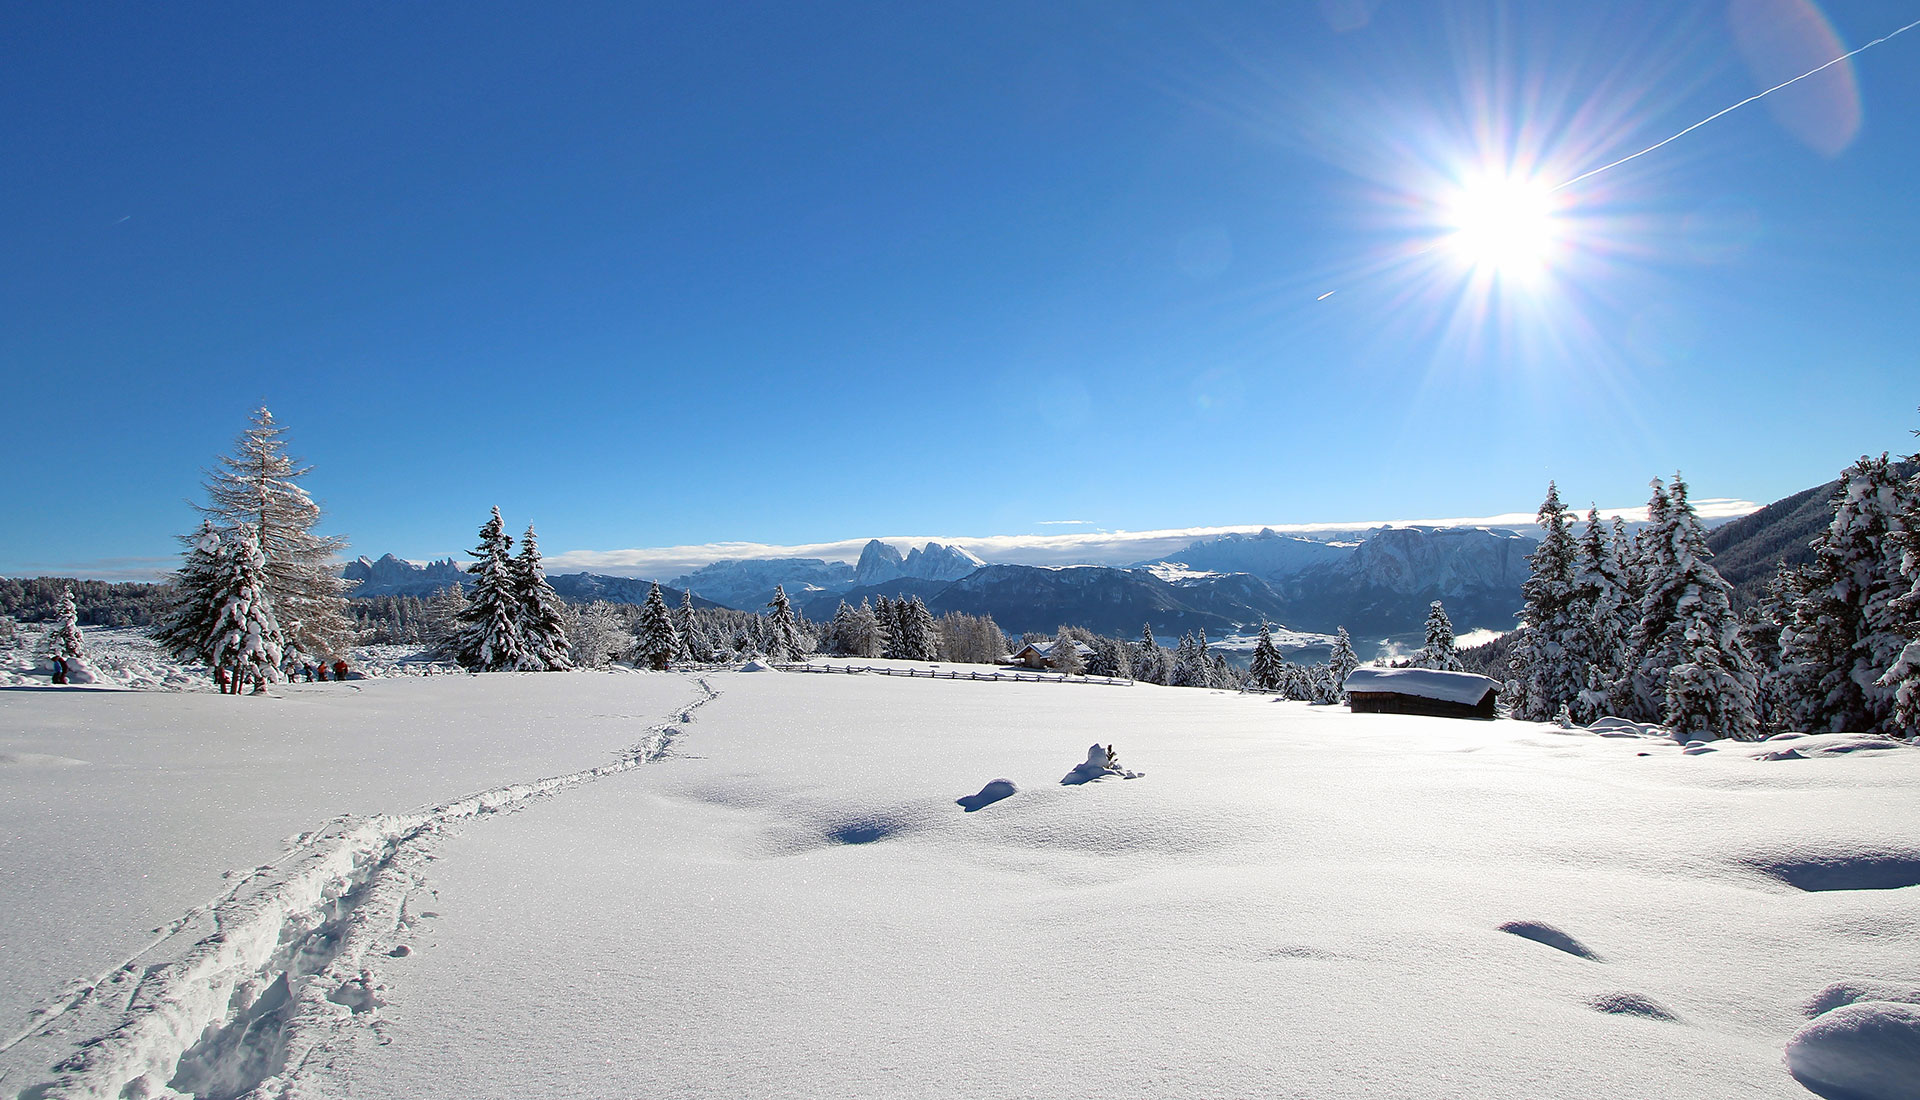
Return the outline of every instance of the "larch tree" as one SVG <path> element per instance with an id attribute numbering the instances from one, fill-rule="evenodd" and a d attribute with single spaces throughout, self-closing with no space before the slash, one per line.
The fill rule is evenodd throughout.
<path id="1" fill-rule="evenodd" d="M 1062 625 L 1048 648 L 1048 665 L 1068 676 L 1084 672 L 1086 667 L 1085 662 L 1079 652 L 1080 641 L 1071 634 L 1067 628 Z"/>
<path id="2" fill-rule="evenodd" d="M 347 584 L 340 576 L 340 561 L 348 545 L 342 537 L 315 534 L 322 512 L 299 482 L 312 468 L 287 455 L 281 427 L 263 406 L 238 438 L 232 455 L 223 455 L 204 481 L 208 503 L 195 507 L 224 533 L 244 523 L 252 529 L 265 565 L 266 593 L 278 616 L 290 648 L 315 659 L 343 656 L 354 641 L 354 630 L 345 599 Z"/>
<path id="3" fill-rule="evenodd" d="M 659 585 L 654 582 L 643 605 L 635 629 L 634 662 L 637 666 L 665 672 L 681 645 L 672 618 Z"/>
<path id="4" fill-rule="evenodd" d="M 229 691 L 238 695 L 246 683 L 253 682 L 264 693 L 266 683 L 278 679 L 286 641 L 272 606 L 265 561 L 252 526 L 242 522 L 229 533 L 219 560 L 218 611 L 207 647 L 214 668 L 230 670 Z"/>
<path id="5" fill-rule="evenodd" d="M 503 522 L 497 507 L 480 530 L 480 543 L 470 554 L 477 560 L 466 569 L 476 580 L 462 614 L 453 647 L 454 660 L 472 671 L 501 671 L 521 668 L 525 652 L 520 633 L 520 602 L 514 563 L 511 557 L 511 537 L 505 534 Z"/>
<path id="6" fill-rule="evenodd" d="M 529 671 L 565 671 L 574 667 L 564 604 L 547 579 L 542 566 L 534 527 L 530 524 L 522 537 L 519 552 L 513 560 L 513 579 L 518 610 L 517 625 L 521 641 L 519 668 Z"/>

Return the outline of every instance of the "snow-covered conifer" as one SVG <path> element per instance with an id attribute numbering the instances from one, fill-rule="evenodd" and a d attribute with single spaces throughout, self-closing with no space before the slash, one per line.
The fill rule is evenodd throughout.
<path id="1" fill-rule="evenodd" d="M 180 537 L 187 546 L 180 569 L 171 577 L 166 610 L 153 631 L 153 636 L 169 654 L 179 660 L 211 663 L 210 646 L 215 623 L 220 613 L 219 592 L 221 582 L 220 561 L 223 547 L 221 536 L 209 518 L 195 535 Z"/>
<path id="2" fill-rule="evenodd" d="M 513 578 L 518 607 L 517 627 L 522 642 L 518 668 L 529 671 L 564 671 L 574 667 L 567 627 L 567 618 L 563 602 L 547 580 L 542 567 L 534 527 L 530 523 L 522 538 L 519 552 L 513 562 Z"/>
<path id="3" fill-rule="evenodd" d="M 635 628 L 634 665 L 664 672 L 680 646 L 673 620 L 659 585 L 654 582 L 644 602 Z"/>
<path id="4" fill-rule="evenodd" d="M 1354 650 L 1347 630 L 1343 627 L 1339 627 L 1335 644 L 1330 654 L 1326 668 L 1334 699 L 1338 698 L 1348 677 L 1361 663 Z"/>
<path id="5" fill-rule="evenodd" d="M 277 679 L 286 641 L 273 610 L 267 584 L 266 568 L 254 530 L 242 521 L 228 535 L 219 558 L 219 610 L 206 648 L 214 668 L 230 670 L 229 690 L 237 695 L 249 681 L 261 687 Z"/>
<path id="6" fill-rule="evenodd" d="M 316 658 L 343 655 L 355 638 L 345 598 L 346 584 L 339 575 L 339 561 L 347 547 L 345 539 L 313 533 L 322 513 L 298 481 L 313 469 L 286 455 L 282 428 L 267 409 L 260 408 L 237 441 L 233 456 L 220 455 L 218 468 L 208 473 L 204 484 L 209 502 L 198 510 L 224 532 L 244 522 L 253 529 L 265 563 L 267 595 L 277 613 L 290 648 Z"/>
<path id="7" fill-rule="evenodd" d="M 1762 732 L 1778 732 L 1792 724 L 1794 712 L 1792 686 L 1782 666 L 1782 633 L 1791 620 L 1793 607 L 1800 595 L 1799 572 L 1795 567 L 1781 561 L 1774 577 L 1767 583 L 1759 600 L 1743 617 L 1740 629 L 1743 643 L 1754 658 L 1759 676 L 1758 715 Z"/>
<path id="8" fill-rule="evenodd" d="M 768 656 L 775 661 L 797 661 L 806 653 L 794 612 L 783 586 L 776 586 L 773 599 L 767 603 L 772 612 L 768 617 L 766 647 Z"/>
<path id="9" fill-rule="evenodd" d="M 872 607 L 877 633 L 875 637 L 875 656 L 892 659 L 898 657 L 898 625 L 894 602 L 883 594 L 874 598 Z"/>
<path id="10" fill-rule="evenodd" d="M 1901 572 L 1901 544 L 1915 503 L 1883 453 L 1878 459 L 1863 457 L 1843 474 L 1830 525 L 1813 542 L 1814 559 L 1800 572 L 1800 593 L 1781 635 L 1783 671 L 1796 704 L 1795 727 L 1810 731 L 1894 733 L 1897 687 L 1879 682 L 1901 653 L 1907 639 L 1897 601 L 1910 586 Z"/>
<path id="11" fill-rule="evenodd" d="M 453 658 L 464 667 L 476 671 L 512 670 L 522 667 L 525 650 L 520 633 L 520 602 L 511 550 L 511 538 L 504 533 L 503 522 L 496 506 L 480 531 L 480 543 L 471 553 L 477 560 L 466 570 L 476 578 L 468 603 L 461 613 L 459 629 L 454 640 Z"/>
<path id="12" fill-rule="evenodd" d="M 1422 650 L 1413 660 L 1413 667 L 1426 668 L 1448 671 L 1461 671 L 1461 665 L 1455 649 L 1455 638 L 1451 622 L 1444 609 L 1442 601 L 1436 600 L 1431 603 L 1425 626 L 1425 643 Z"/>
<path id="13" fill-rule="evenodd" d="M 1206 687 L 1208 678 L 1198 647 L 1192 633 L 1183 634 L 1169 661 L 1167 685 L 1177 687 Z"/>
<path id="14" fill-rule="evenodd" d="M 1680 592 L 1678 544 L 1681 537 L 1666 486 L 1657 477 L 1650 483 L 1652 492 L 1648 508 L 1649 524 L 1635 536 L 1631 578 L 1640 594 L 1622 665 L 1621 683 L 1615 694 L 1622 716 L 1641 722 L 1659 722 L 1666 707 L 1667 676 L 1674 665 L 1680 663 L 1674 626 Z"/>
<path id="15" fill-rule="evenodd" d="M 1732 609 L 1732 588 L 1711 564 L 1704 531 L 1690 505 L 1685 482 L 1677 473 L 1671 484 L 1653 549 L 1640 621 L 1635 632 L 1636 684 L 1658 685 L 1662 700 L 1657 720 L 1680 734 L 1749 739 L 1759 736 L 1758 667 L 1739 638 L 1738 619 Z M 1656 636 L 1652 624 L 1663 624 Z"/>
<path id="16" fill-rule="evenodd" d="M 1891 550 L 1901 570 L 1902 589 L 1891 602 L 1891 611 L 1906 642 L 1892 664 L 1875 682 L 1894 695 L 1893 729 L 1910 737 L 1920 736 L 1920 454 L 1910 455 L 1907 461 L 1916 465 L 1916 471 L 1906 485 L 1907 510 L 1901 530 L 1897 535 L 1890 534 Z"/>
<path id="17" fill-rule="evenodd" d="M 1308 701 L 1326 704 L 1335 703 L 1340 700 L 1342 692 L 1342 684 L 1335 679 L 1333 667 L 1329 665 L 1314 665 L 1305 670 L 1305 692 Z"/>
<path id="18" fill-rule="evenodd" d="M 932 614 L 918 595 L 896 602 L 896 615 L 899 638 L 897 644 L 900 657 L 907 660 L 930 661 L 938 656 L 938 638 Z"/>
<path id="19" fill-rule="evenodd" d="M 1617 527 L 1611 530 L 1600 522 L 1596 509 L 1590 507 L 1578 553 L 1571 596 L 1571 615 L 1579 631 L 1575 653 L 1582 667 L 1583 687 L 1571 708 L 1576 721 L 1586 724 L 1616 709 L 1623 697 L 1614 687 L 1622 681 L 1622 662 L 1637 608 L 1632 602 L 1629 578 L 1618 554 L 1619 536 Z"/>
<path id="20" fill-rule="evenodd" d="M 1269 624 L 1263 621 L 1251 658 L 1249 670 L 1250 681 L 1254 687 L 1264 690 L 1272 690 L 1281 686 L 1281 679 L 1284 663 L 1272 640 Z"/>
<path id="21" fill-rule="evenodd" d="M 1510 668 L 1520 687 L 1513 716 L 1528 721 L 1550 721 L 1563 703 L 1575 701 L 1586 684 L 1586 675 L 1578 653 L 1585 627 L 1576 614 L 1573 597 L 1577 548 L 1571 534 L 1567 512 L 1558 495 L 1556 484 L 1550 482 L 1548 494 L 1537 515 L 1543 532 L 1542 541 L 1530 557 L 1531 575 L 1522 590 L 1526 603 L 1521 615 L 1525 625 L 1515 642 Z"/>
<path id="22" fill-rule="evenodd" d="M 673 618 L 678 646 L 675 655 L 675 660 L 686 661 L 704 660 L 695 656 L 695 650 L 699 647 L 695 641 L 698 630 L 696 623 L 696 609 L 693 603 L 693 595 L 690 588 L 683 591 L 682 600 L 679 607 L 673 610 Z"/>
<path id="23" fill-rule="evenodd" d="M 47 644 L 51 655 L 69 660 L 85 658 L 85 642 L 79 625 L 76 603 L 71 585 L 66 585 L 57 605 L 54 623 L 47 636 Z"/>

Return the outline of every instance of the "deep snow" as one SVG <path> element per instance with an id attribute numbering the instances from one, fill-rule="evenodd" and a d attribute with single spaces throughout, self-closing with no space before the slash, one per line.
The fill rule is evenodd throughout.
<path id="1" fill-rule="evenodd" d="M 265 1079 L 304 1095 L 1806 1097 L 1791 1065 L 1832 1095 L 1907 1097 L 1920 1074 L 1889 1060 L 1910 1039 L 1920 984 L 1920 751 L 1876 739 L 1808 737 L 1688 748 L 1628 727 L 1600 733 L 1516 723 L 1355 714 L 1264 697 L 1148 687 L 767 674 L 457 676 L 276 689 L 279 699 L 0 690 L 7 1038 L 71 979 L 99 975 L 222 886 L 219 871 L 270 863 L 291 832 L 313 834 L 234 895 L 234 942 L 341 889 L 346 899 L 277 924 L 327 930 L 308 996 L 278 1010 L 273 966 L 233 983 L 281 1044 L 207 1042 L 172 1080 L 213 1093 Z M 56 1074 L 51 1063 L 96 1034 L 126 1037 L 138 1014 L 102 995 L 0 1055 L 0 1095 L 49 1082 L 83 1095 L 107 1058 Z M 272 957 L 272 944 L 213 942 L 183 930 L 140 960 Z M 542 797 L 523 783 L 480 816 L 467 792 L 622 761 Z M 1142 777 L 1063 784 L 1099 741 Z M 193 978 L 179 965 L 128 980 L 171 991 Z"/>

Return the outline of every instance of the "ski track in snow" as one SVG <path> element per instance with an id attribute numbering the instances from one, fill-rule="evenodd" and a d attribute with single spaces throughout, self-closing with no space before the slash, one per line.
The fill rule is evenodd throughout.
<path id="1" fill-rule="evenodd" d="M 409 903 L 422 884 L 421 867 L 434 858 L 433 842 L 450 825 L 518 807 L 521 803 L 659 760 L 699 709 L 721 695 L 704 677 L 693 680 L 701 696 L 651 727 L 612 764 L 496 788 L 398 814 L 339 818 L 294 838 L 287 852 L 238 879 L 235 886 L 161 927 L 144 947 L 99 975 L 69 984 L 0 1044 L 0 1055 L 37 1037 L 94 1026 L 96 1037 L 71 1043 L 73 1053 L 53 1067 L 53 1078 L 18 1092 L 22 1100 L 70 1100 L 179 1095 L 259 1100 L 295 1095 L 306 1078 L 324 1070 L 335 1046 L 363 1027 L 379 1036 L 380 987 L 372 962 L 383 952 L 402 958 L 409 950 L 399 939 L 421 916 Z M 170 961 L 143 963 L 150 956 L 170 957 Z M 179 952 L 166 949 L 191 937 Z"/>

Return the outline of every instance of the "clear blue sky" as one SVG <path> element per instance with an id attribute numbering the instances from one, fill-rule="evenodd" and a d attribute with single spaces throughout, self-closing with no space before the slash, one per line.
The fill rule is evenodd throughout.
<path id="1" fill-rule="evenodd" d="M 1531 278 L 1459 252 L 1449 194 L 1491 162 L 1552 184 L 1648 145 L 1786 76 L 1830 30 L 1849 49 L 1920 16 L 1920 3 L 1775 1 L 1478 4 L 1396 0 L 1054 4 L 13 4 L 2 17 L 0 346 L 15 474 L 0 516 L 0 572 L 105 575 L 173 554 L 205 467 L 264 400 L 317 470 L 308 483 L 358 552 L 420 556 L 465 550 L 492 504 L 516 527 L 535 520 L 549 552 L 743 540 L 794 544 L 889 533 L 1007 534 L 1059 519 L 1123 528 L 1485 514 L 1535 506 L 1551 476 L 1577 504 L 1642 501 L 1649 476 L 1684 469 L 1697 495 L 1769 500 L 1827 479 L 1859 453 L 1909 449 L 1920 418 L 1920 29 L 1553 197 L 1551 250 Z"/>

